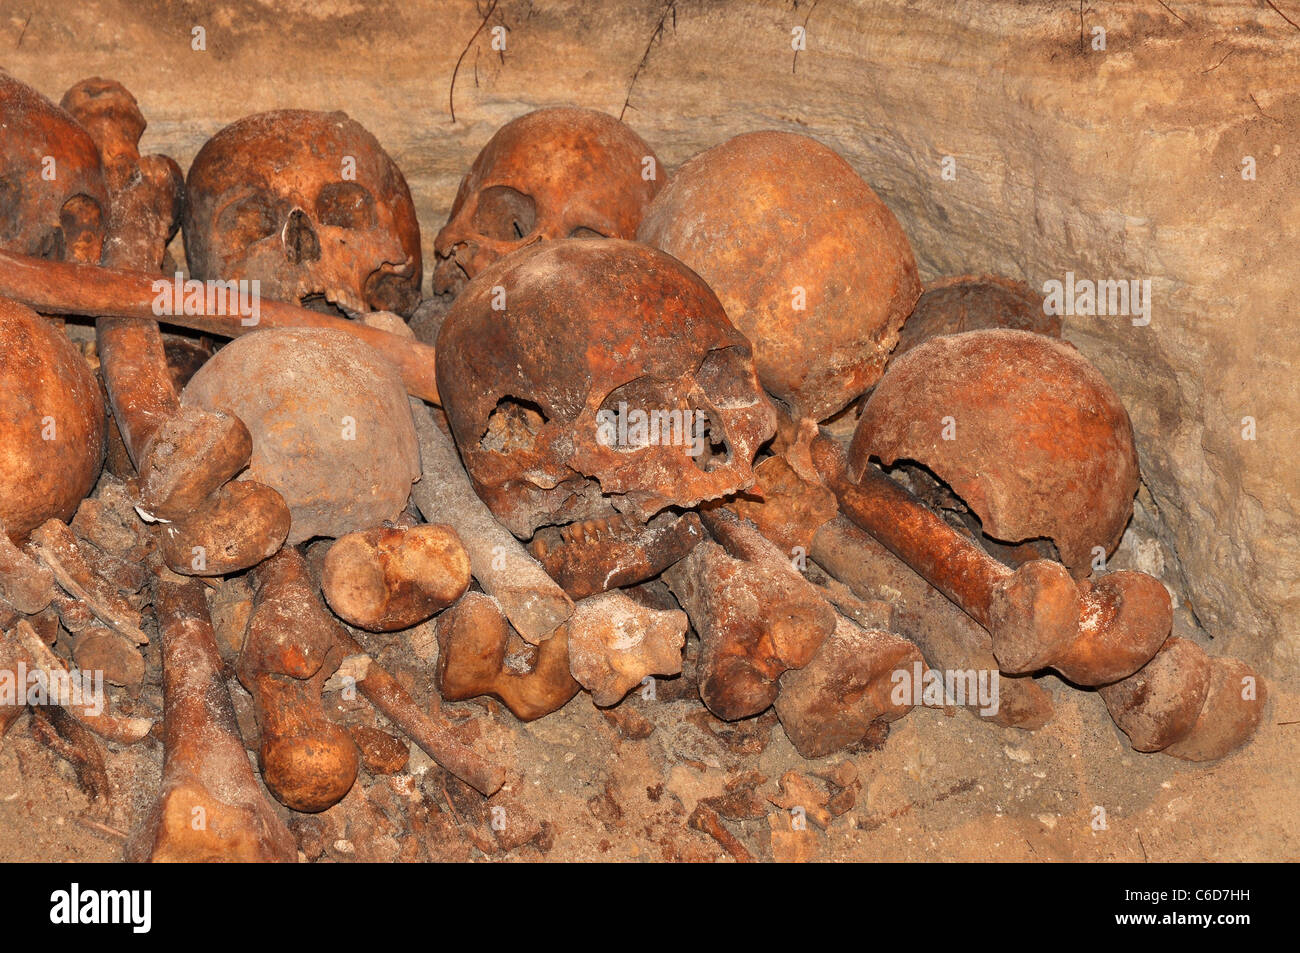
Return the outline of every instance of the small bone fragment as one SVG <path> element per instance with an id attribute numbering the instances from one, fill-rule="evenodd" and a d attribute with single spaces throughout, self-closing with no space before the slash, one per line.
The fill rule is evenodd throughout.
<path id="1" fill-rule="evenodd" d="M 427 620 L 460 597 L 470 585 L 470 559 L 456 532 L 450 526 L 425 524 L 406 529 L 376 528 L 343 536 L 334 543 L 325 557 L 322 578 L 323 593 L 332 610 L 350 624 L 369 631 L 384 632 L 408 629 Z"/>
<path id="2" fill-rule="evenodd" d="M 76 773 L 78 782 L 89 798 L 103 807 L 107 807 L 111 789 L 105 764 L 103 748 L 93 734 L 73 716 L 60 706 L 43 706 L 33 709 L 32 731 L 35 737 L 70 764 Z"/>
<path id="3" fill-rule="evenodd" d="M 775 702 L 776 712 L 788 737 L 802 756 L 810 759 L 823 757 L 860 741 L 874 721 L 890 722 L 904 716 L 913 706 L 893 702 L 894 672 L 902 670 L 910 677 L 913 665 L 922 663 L 919 649 L 905 638 L 883 630 L 865 630 L 843 616 L 837 616 L 835 632 L 823 642 L 811 661 L 801 669 L 787 671 L 780 676 L 780 693 Z"/>
<path id="4" fill-rule="evenodd" d="M 29 671 L 41 671 L 47 685 L 51 690 L 59 686 L 59 698 L 51 698 L 100 737 L 123 744 L 133 744 L 143 739 L 153 726 L 153 720 L 146 718 L 119 716 L 106 711 L 106 700 L 102 695 L 93 701 L 62 694 L 62 686 L 67 686 L 69 678 L 76 678 L 86 673 L 70 673 L 65 663 L 55 655 L 25 619 L 17 624 L 15 632 L 22 649 L 26 652 Z M 97 690 L 92 684 L 91 691 Z"/>
<path id="5" fill-rule="evenodd" d="M 110 584 L 93 571 L 86 561 L 71 530 L 61 521 L 52 519 L 32 531 L 28 545 L 29 552 L 52 573 L 54 579 L 69 595 L 82 602 L 104 623 L 137 644 L 146 644 L 149 640 L 140 627 L 140 614 L 128 604 Z"/>
<path id="6" fill-rule="evenodd" d="M 815 479 L 815 472 L 809 477 L 802 474 L 783 456 L 772 456 L 760 462 L 755 468 L 755 485 L 746 493 L 741 495 L 729 507 L 738 514 L 756 524 L 764 535 L 787 553 L 793 554 L 796 547 L 807 553 L 817 526 L 837 516 L 838 507 L 833 493 Z"/>
<path id="7" fill-rule="evenodd" d="M 50 570 L 38 563 L 11 541 L 2 524 L 0 524 L 0 598 L 18 612 L 27 615 L 32 615 L 42 612 L 50 603 L 54 595 L 54 579 Z"/>
<path id="8" fill-rule="evenodd" d="M 223 675 L 201 582 L 162 573 L 154 586 L 162 644 L 164 689 L 164 761 L 162 781 L 156 802 L 126 843 L 126 858 L 130 861 L 293 861 L 298 856 L 295 841 L 266 798 L 247 758 Z"/>
<path id="9" fill-rule="evenodd" d="M 643 526 L 629 527 L 625 517 L 588 521 L 558 530 L 551 528 L 539 530 L 527 548 L 572 599 L 578 600 L 602 592 L 639 583 L 654 577 L 687 554 L 705 535 L 695 512 L 681 514 L 666 512 L 656 516 Z"/>
<path id="10" fill-rule="evenodd" d="M 786 772 L 779 781 L 779 790 L 777 794 L 768 796 L 767 800 L 773 805 L 788 811 L 798 808 L 802 809 L 805 817 L 822 829 L 826 829 L 834 817 L 828 808 L 829 798 L 828 793 L 805 776 L 796 771 L 792 770 Z"/>
<path id="11" fill-rule="evenodd" d="M 78 669 L 84 672 L 101 672 L 108 683 L 125 687 L 133 693 L 138 692 L 143 683 L 145 672 L 145 660 L 137 647 L 115 631 L 101 626 L 94 626 L 77 635 L 73 650 L 73 658 Z"/>
<path id="12" fill-rule="evenodd" d="M 571 676 L 568 644 L 569 632 L 567 624 L 556 630 L 550 638 L 531 650 L 535 656 L 526 671 L 513 671 L 507 659 L 514 633 L 499 604 L 492 597 L 472 590 L 440 616 L 437 624 L 439 648 L 436 683 L 444 700 L 459 701 L 483 695 L 497 697 L 521 720 L 530 721 L 560 709 L 579 692 L 581 685 Z"/>
<path id="13" fill-rule="evenodd" d="M 700 801 L 688 819 L 688 827 L 706 834 L 716 841 L 737 863 L 748 863 L 754 861 L 754 857 L 741 841 L 724 826 L 716 810 Z"/>
<path id="14" fill-rule="evenodd" d="M 412 497 L 427 521 L 443 521 L 454 527 L 468 553 L 472 573 L 485 592 L 495 598 L 511 624 L 524 640 L 536 645 L 549 638 L 574 611 L 573 601 L 511 534 L 495 518 L 474 491 L 450 437 L 437 426 L 431 411 L 416 400 L 410 401 L 419 439 L 423 478 L 413 486 Z"/>
<path id="15" fill-rule="evenodd" d="M 593 702 L 601 708 L 615 705 L 648 676 L 681 674 L 682 654 L 688 621 L 685 613 L 679 610 L 661 611 L 648 608 L 636 602 L 618 589 L 579 600 L 567 624 L 570 671 L 575 679 L 591 693 Z"/>
<path id="16" fill-rule="evenodd" d="M 407 743 L 384 731 L 365 725 L 352 725 L 348 729 L 361 755 L 365 767 L 374 774 L 396 774 L 404 771 L 408 763 L 410 751 Z"/>
<path id="17" fill-rule="evenodd" d="M 443 768 L 486 796 L 490 796 L 502 787 L 506 778 L 504 769 L 487 761 L 455 739 L 447 722 L 433 717 L 420 707 L 392 675 L 365 653 L 364 649 L 351 635 L 344 633 L 337 641 L 348 656 L 344 664 L 358 666 L 365 676 L 356 680 L 356 686 L 374 706 Z"/>

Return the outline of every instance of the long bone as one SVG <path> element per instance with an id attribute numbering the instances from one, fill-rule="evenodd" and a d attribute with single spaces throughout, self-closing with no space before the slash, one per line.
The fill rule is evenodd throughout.
<path id="1" fill-rule="evenodd" d="M 361 644 L 341 628 L 336 634 L 336 642 L 350 658 L 361 658 L 354 684 L 374 706 L 443 768 L 486 796 L 490 796 L 500 789 L 507 779 L 505 769 L 489 761 L 456 740 L 449 721 L 425 711 L 394 677 L 371 658 Z"/>
<path id="2" fill-rule="evenodd" d="M 412 499 L 429 522 L 445 522 L 454 527 L 469 556 L 471 571 L 486 593 L 494 597 L 512 626 L 529 644 L 541 644 L 574 612 L 574 603 L 542 567 L 498 521 L 475 492 L 457 454 L 452 438 L 439 428 L 430 409 L 412 400 L 411 405 L 420 446 L 423 477 L 412 489 Z"/>
<path id="3" fill-rule="evenodd" d="M 114 314 L 96 314 L 96 339 L 105 386 L 128 453 L 139 474 L 142 505 L 157 518 L 178 522 L 166 530 L 177 556 L 164 555 L 170 567 L 179 572 L 192 572 L 194 544 L 215 524 L 230 522 L 243 542 L 230 548 L 227 540 L 217 540 L 226 557 L 223 571 L 246 568 L 283 543 L 278 508 L 272 504 L 245 508 L 229 497 L 214 498 L 216 491 L 248 465 L 252 450 L 251 436 L 241 421 L 228 413 L 181 409 L 167 364 L 161 333 L 156 323 L 135 321 Z M 96 78 L 78 82 L 64 95 L 63 106 L 88 131 L 101 156 L 110 199 L 109 234 L 100 260 L 107 266 L 157 273 L 163 263 L 166 244 L 179 225 L 184 185 L 180 170 L 168 156 L 140 156 L 137 143 L 147 125 L 132 95 L 118 82 Z M 205 509 L 203 529 L 186 522 L 200 509 Z M 228 520 L 233 508 L 241 512 L 238 520 Z"/>
<path id="4" fill-rule="evenodd" d="M 304 558 L 296 547 L 288 546 L 252 570 L 258 592 L 236 668 L 239 680 L 253 697 L 261 736 L 259 763 L 266 787 L 285 805 L 300 812 L 321 812 L 341 800 L 354 784 L 361 758 L 349 733 L 325 714 L 321 700 L 321 686 L 343 658 L 335 639 L 346 632 L 325 607 L 311 583 Z"/>
<path id="5" fill-rule="evenodd" d="M 728 507 L 748 519 L 785 554 L 786 565 L 800 552 L 809 555 L 838 584 L 869 603 L 884 599 L 893 612 L 882 619 L 853 617 L 865 628 L 894 630 L 917 644 L 932 667 L 945 671 L 998 670 L 988 632 L 870 535 L 839 514 L 835 495 L 822 484 L 809 455 L 809 443 L 818 436 L 817 426 L 807 419 L 798 426 L 789 419 L 783 422 L 773 455 L 756 467 L 755 500 L 741 498 Z M 1052 716 L 1052 698 L 1031 678 L 1012 678 L 1001 681 L 1000 704 L 996 713 L 980 712 L 997 724 L 1028 729 L 1040 727 Z M 845 598 L 831 590 L 827 594 L 842 603 Z"/>
<path id="6" fill-rule="evenodd" d="M 233 706 L 226 687 L 202 583 L 170 575 L 164 571 L 154 586 L 162 641 L 164 689 L 164 767 L 158 798 L 128 842 L 126 854 L 128 860 L 181 861 L 293 861 L 296 856 L 296 843 L 258 784 L 238 732 Z"/>
<path id="7" fill-rule="evenodd" d="M 1013 572 L 924 507 L 909 492 L 870 465 L 856 485 L 848 479 L 843 451 L 827 437 L 818 436 L 811 445 L 813 463 L 836 496 L 842 513 L 878 540 L 992 634 L 994 655 L 1003 671 L 1014 675 L 1051 667 L 1075 683 L 1090 686 L 1107 684 L 1131 675 L 1153 657 L 1170 633 L 1173 612 L 1168 594 L 1161 582 L 1141 572 L 1114 572 L 1092 584 L 1075 582 L 1062 565 L 1034 559 Z"/>
<path id="8" fill-rule="evenodd" d="M 440 405 L 435 378 L 434 348 L 357 322 L 325 315 L 287 303 L 260 298 L 256 323 L 236 313 L 225 314 L 224 298 L 219 304 L 216 295 L 183 296 L 185 306 L 160 315 L 154 308 L 160 294 L 153 287 L 158 278 L 136 272 L 104 267 L 56 262 L 0 250 L 0 296 L 21 301 L 41 313 L 115 317 L 170 324 L 224 337 L 235 337 L 262 328 L 287 327 L 318 327 L 339 329 L 369 343 L 397 367 L 410 394 Z M 171 313 L 183 310 L 195 313 Z"/>

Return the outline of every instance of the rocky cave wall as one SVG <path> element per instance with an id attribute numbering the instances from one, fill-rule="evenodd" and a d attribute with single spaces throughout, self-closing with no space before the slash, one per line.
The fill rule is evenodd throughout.
<path id="1" fill-rule="evenodd" d="M 279 107 L 341 108 L 372 130 L 404 170 L 416 199 L 426 242 L 426 288 L 435 235 L 471 157 L 501 123 L 536 106 L 573 103 L 620 113 L 651 143 L 669 170 L 702 149 L 740 131 L 778 127 L 813 134 L 846 156 L 899 215 L 927 280 L 948 274 L 994 272 L 1022 278 L 1037 289 L 1050 279 L 1151 280 L 1151 324 L 1136 327 L 1128 317 L 1068 316 L 1065 333 L 1116 385 L 1133 418 L 1147 487 L 1181 565 L 1189 605 L 1222 652 L 1240 655 L 1275 676 L 1293 677 L 1300 659 L 1300 381 L 1300 267 L 1300 4 L 1237 1 L 1095 3 L 821 0 L 646 0 L 596 5 L 570 0 L 455 0 L 373 3 L 327 0 L 188 2 L 113 0 L 53 6 L 36 0 L 0 0 L 0 64 L 56 100 L 73 81 L 95 74 L 118 78 L 135 93 L 150 123 L 142 147 L 172 154 L 185 168 L 208 135 L 245 113 Z M 492 50 L 492 26 L 505 26 L 506 50 Z M 459 57 L 453 124 L 448 89 Z M 795 27 L 805 30 L 806 50 L 792 51 Z M 202 27 L 205 50 L 195 50 L 195 27 Z"/>

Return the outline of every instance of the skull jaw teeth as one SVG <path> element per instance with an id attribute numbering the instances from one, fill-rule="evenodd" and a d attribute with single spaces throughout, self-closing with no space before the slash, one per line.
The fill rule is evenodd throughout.
<path id="1" fill-rule="evenodd" d="M 561 527 L 548 527 L 538 532 L 528 546 L 530 552 L 572 598 L 579 599 L 618 587 L 634 585 L 652 578 L 683 557 L 705 536 L 697 514 L 692 511 L 682 513 L 670 510 L 659 513 L 644 524 L 626 516 L 585 520 Z"/>

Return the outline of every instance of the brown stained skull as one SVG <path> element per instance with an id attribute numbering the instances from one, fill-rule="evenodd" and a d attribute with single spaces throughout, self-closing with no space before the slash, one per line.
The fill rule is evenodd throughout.
<path id="1" fill-rule="evenodd" d="M 536 110 L 507 123 L 487 142 L 462 181 L 448 221 L 434 240 L 439 260 L 434 276 L 434 291 L 457 293 L 465 282 L 495 260 L 516 249 L 541 240 L 602 237 L 633 239 L 647 205 L 659 191 L 665 177 L 652 150 L 630 127 L 603 112 L 581 108 L 559 107 Z"/>
<path id="2" fill-rule="evenodd" d="M 846 160 L 815 139 L 793 133 L 766 131 L 739 135 L 697 155 L 680 167 L 647 211 L 636 237 L 677 257 L 704 278 L 722 302 L 730 319 L 753 343 L 758 374 L 767 391 L 787 404 L 796 416 L 827 420 L 878 381 L 900 327 L 922 292 L 913 251 L 896 217 Z"/>
<path id="3" fill-rule="evenodd" d="M 522 539 L 541 526 L 612 516 L 615 510 L 641 521 L 672 505 L 689 507 L 750 486 L 754 453 L 775 431 L 775 410 L 758 386 L 748 341 L 730 325 L 716 297 L 697 275 L 665 253 L 626 240 L 549 241 L 520 251 L 491 265 L 465 287 L 443 324 L 437 345 L 437 372 L 442 398 L 461 456 L 478 492 L 500 521 Z M 656 430 L 636 424 L 658 412 Z"/>
<path id="4" fill-rule="evenodd" d="M 1004 543 L 1044 539 L 1054 542 L 1063 564 L 1078 578 L 1087 577 L 1098 547 L 1108 554 L 1117 546 L 1130 517 L 1140 477 L 1131 423 L 1123 404 L 1103 376 L 1072 345 L 1038 333 L 1008 329 L 986 329 L 929 338 L 894 361 L 866 403 L 849 451 L 850 471 L 857 480 L 874 456 L 887 466 L 912 460 L 940 478 L 979 519 L 984 534 Z"/>
<path id="5" fill-rule="evenodd" d="M 343 112 L 281 110 L 248 116 L 222 129 L 203 146 L 190 169 L 187 184 L 189 200 L 184 223 L 185 249 L 193 276 L 200 279 L 259 280 L 264 296 L 328 310 L 329 304 L 352 314 L 379 309 L 409 315 L 419 301 L 422 266 L 419 232 L 411 196 L 402 173 L 372 135 Z"/>
<path id="6" fill-rule="evenodd" d="M 99 153 L 92 139 L 67 112 L 0 69 L 0 248 L 54 260 L 98 264 L 107 226 L 108 199 Z"/>

